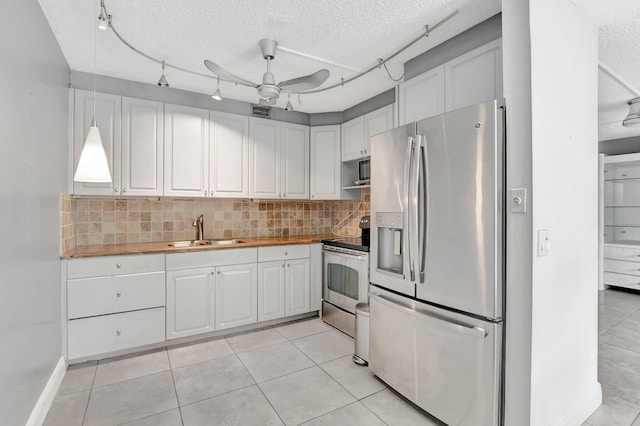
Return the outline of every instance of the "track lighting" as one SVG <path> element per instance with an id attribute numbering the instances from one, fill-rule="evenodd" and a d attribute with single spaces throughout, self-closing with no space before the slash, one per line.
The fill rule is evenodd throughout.
<path id="1" fill-rule="evenodd" d="M 111 15 L 108 15 L 104 4 L 104 0 L 101 0 L 100 9 L 101 9 L 100 13 L 98 17 L 98 27 L 99 29 L 104 30 L 108 29 L 111 19 Z"/>
<path id="2" fill-rule="evenodd" d="M 219 87 L 219 75 L 217 78 L 217 88 L 216 92 L 212 95 L 211 96 L 214 100 L 219 101 L 223 100 L 223 98 L 221 95 Z"/>
<path id="3" fill-rule="evenodd" d="M 640 127 L 640 96 L 630 100 L 626 103 L 629 105 L 629 113 L 623 121 L 623 127 Z"/>
<path id="4" fill-rule="evenodd" d="M 290 94 L 288 94 L 288 99 L 287 103 L 285 107 L 285 111 L 293 111 L 294 109 L 290 101 Z"/>
<path id="5" fill-rule="evenodd" d="M 163 59 L 162 64 L 162 74 L 157 84 L 159 86 L 163 87 L 167 87 L 170 85 L 169 84 L 166 78 L 164 70 L 165 70 L 165 62 Z"/>

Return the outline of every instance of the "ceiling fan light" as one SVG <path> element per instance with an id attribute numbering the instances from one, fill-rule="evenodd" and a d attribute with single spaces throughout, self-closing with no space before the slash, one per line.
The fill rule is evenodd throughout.
<path id="1" fill-rule="evenodd" d="M 94 119 L 91 124 L 83 147 L 81 153 L 77 168 L 74 177 L 74 181 L 81 182 L 106 183 L 111 183 L 112 179 L 105 151 L 102 142 L 99 130 Z"/>
<path id="2" fill-rule="evenodd" d="M 629 105 L 629 113 L 625 118 L 622 123 L 624 127 L 640 127 L 640 96 L 630 100 L 626 103 Z"/>

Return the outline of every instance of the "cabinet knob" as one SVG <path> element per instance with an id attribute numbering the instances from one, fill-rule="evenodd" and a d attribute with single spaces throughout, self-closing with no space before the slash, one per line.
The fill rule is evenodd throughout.
<path id="1" fill-rule="evenodd" d="M 285 252 L 285 256 L 289 255 L 288 254 L 288 252 Z"/>
<path id="2" fill-rule="evenodd" d="M 217 272 L 218 277 L 221 273 L 221 271 L 217 271 Z"/>
<path id="3" fill-rule="evenodd" d="M 290 264 L 287 264 L 288 269 L 290 266 Z"/>
<path id="4" fill-rule="evenodd" d="M 211 275 L 215 275 L 215 272 L 213 271 L 212 270 Z"/>
<path id="5" fill-rule="evenodd" d="M 118 262 L 116 266 L 118 270 L 119 269 L 121 268 L 121 264 L 119 263 Z"/>
<path id="6" fill-rule="evenodd" d="M 126 193 L 127 192 L 127 188 L 125 186 L 122 190 L 123 193 Z"/>
<path id="7" fill-rule="evenodd" d="M 313 194 L 312 193 L 311 198 L 314 198 L 316 196 Z"/>
<path id="8" fill-rule="evenodd" d="M 115 187 L 114 190 L 114 192 L 118 193 L 119 192 L 119 188 L 117 187 Z"/>
<path id="9" fill-rule="evenodd" d="M 121 330 L 119 329 L 117 329 L 116 334 L 118 336 L 122 335 L 121 334 Z"/>
<path id="10" fill-rule="evenodd" d="M 122 292 L 118 291 L 117 290 L 116 295 L 119 299 L 120 298 L 122 294 L 120 293 Z"/>
<path id="11" fill-rule="evenodd" d="M 205 198 L 207 196 L 208 192 L 206 189 L 204 192 Z"/>
<path id="12" fill-rule="evenodd" d="M 282 265 L 282 268 L 286 267 L 285 266 L 284 262 Z"/>
<path id="13" fill-rule="evenodd" d="M 286 198 L 286 193 L 283 193 L 282 197 L 285 198 Z"/>
<path id="14" fill-rule="evenodd" d="M 627 177 L 627 174 L 622 173 L 624 174 L 620 175 L 623 177 Z"/>

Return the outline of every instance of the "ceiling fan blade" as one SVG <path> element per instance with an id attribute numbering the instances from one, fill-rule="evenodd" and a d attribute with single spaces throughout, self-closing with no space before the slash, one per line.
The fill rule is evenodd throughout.
<path id="1" fill-rule="evenodd" d="M 297 93 L 312 89 L 319 86 L 327 80 L 330 74 L 328 70 L 322 69 L 310 75 L 296 78 L 281 82 L 278 85 L 282 90 L 288 93 Z"/>
<path id="2" fill-rule="evenodd" d="M 246 86 L 257 87 L 258 85 L 254 83 L 233 74 L 227 71 L 223 68 L 217 64 L 205 58 L 204 62 L 205 66 L 213 73 L 218 76 Z"/>

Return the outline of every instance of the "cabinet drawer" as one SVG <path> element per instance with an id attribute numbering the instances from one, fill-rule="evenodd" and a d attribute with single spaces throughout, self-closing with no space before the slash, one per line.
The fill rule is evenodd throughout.
<path id="1" fill-rule="evenodd" d="M 146 273 L 67 280 L 67 299 L 68 319 L 80 318 L 163 306 L 165 305 L 165 272 Z"/>
<path id="2" fill-rule="evenodd" d="M 608 272 L 604 272 L 604 284 L 607 285 L 617 286 L 635 289 L 640 291 L 640 277 L 615 273 Z"/>
<path id="3" fill-rule="evenodd" d="M 285 245 L 262 247 L 258 247 L 258 262 L 272 261 L 277 260 L 301 258 L 310 258 L 310 249 L 308 244 L 300 244 L 298 245 Z"/>
<path id="4" fill-rule="evenodd" d="M 243 248 L 217 249 L 205 251 L 189 252 L 167 254 L 166 265 L 166 270 L 174 270 L 211 267 L 251 263 L 255 263 L 257 258 L 257 250 L 254 246 L 253 248 Z"/>
<path id="5" fill-rule="evenodd" d="M 616 247 L 604 246 L 604 258 L 608 259 L 623 260 L 629 261 L 640 262 L 640 249 L 629 248 L 621 247 Z"/>
<path id="6" fill-rule="evenodd" d="M 640 263 L 636 262 L 623 261 L 607 259 L 604 259 L 604 271 L 608 272 L 612 272 L 625 274 L 637 276 L 640 276 Z"/>
<path id="7" fill-rule="evenodd" d="M 156 308 L 145 310 L 129 312 L 68 321 L 68 359 L 74 359 L 95 355 L 161 342 L 165 340 L 165 308 Z"/>
<path id="8" fill-rule="evenodd" d="M 164 271 L 165 267 L 165 254 L 151 254 L 149 255 L 131 255 L 109 256 L 90 258 L 72 259 L 68 261 L 67 274 L 67 279 L 95 277 L 110 275 L 127 274 L 160 271 Z"/>

